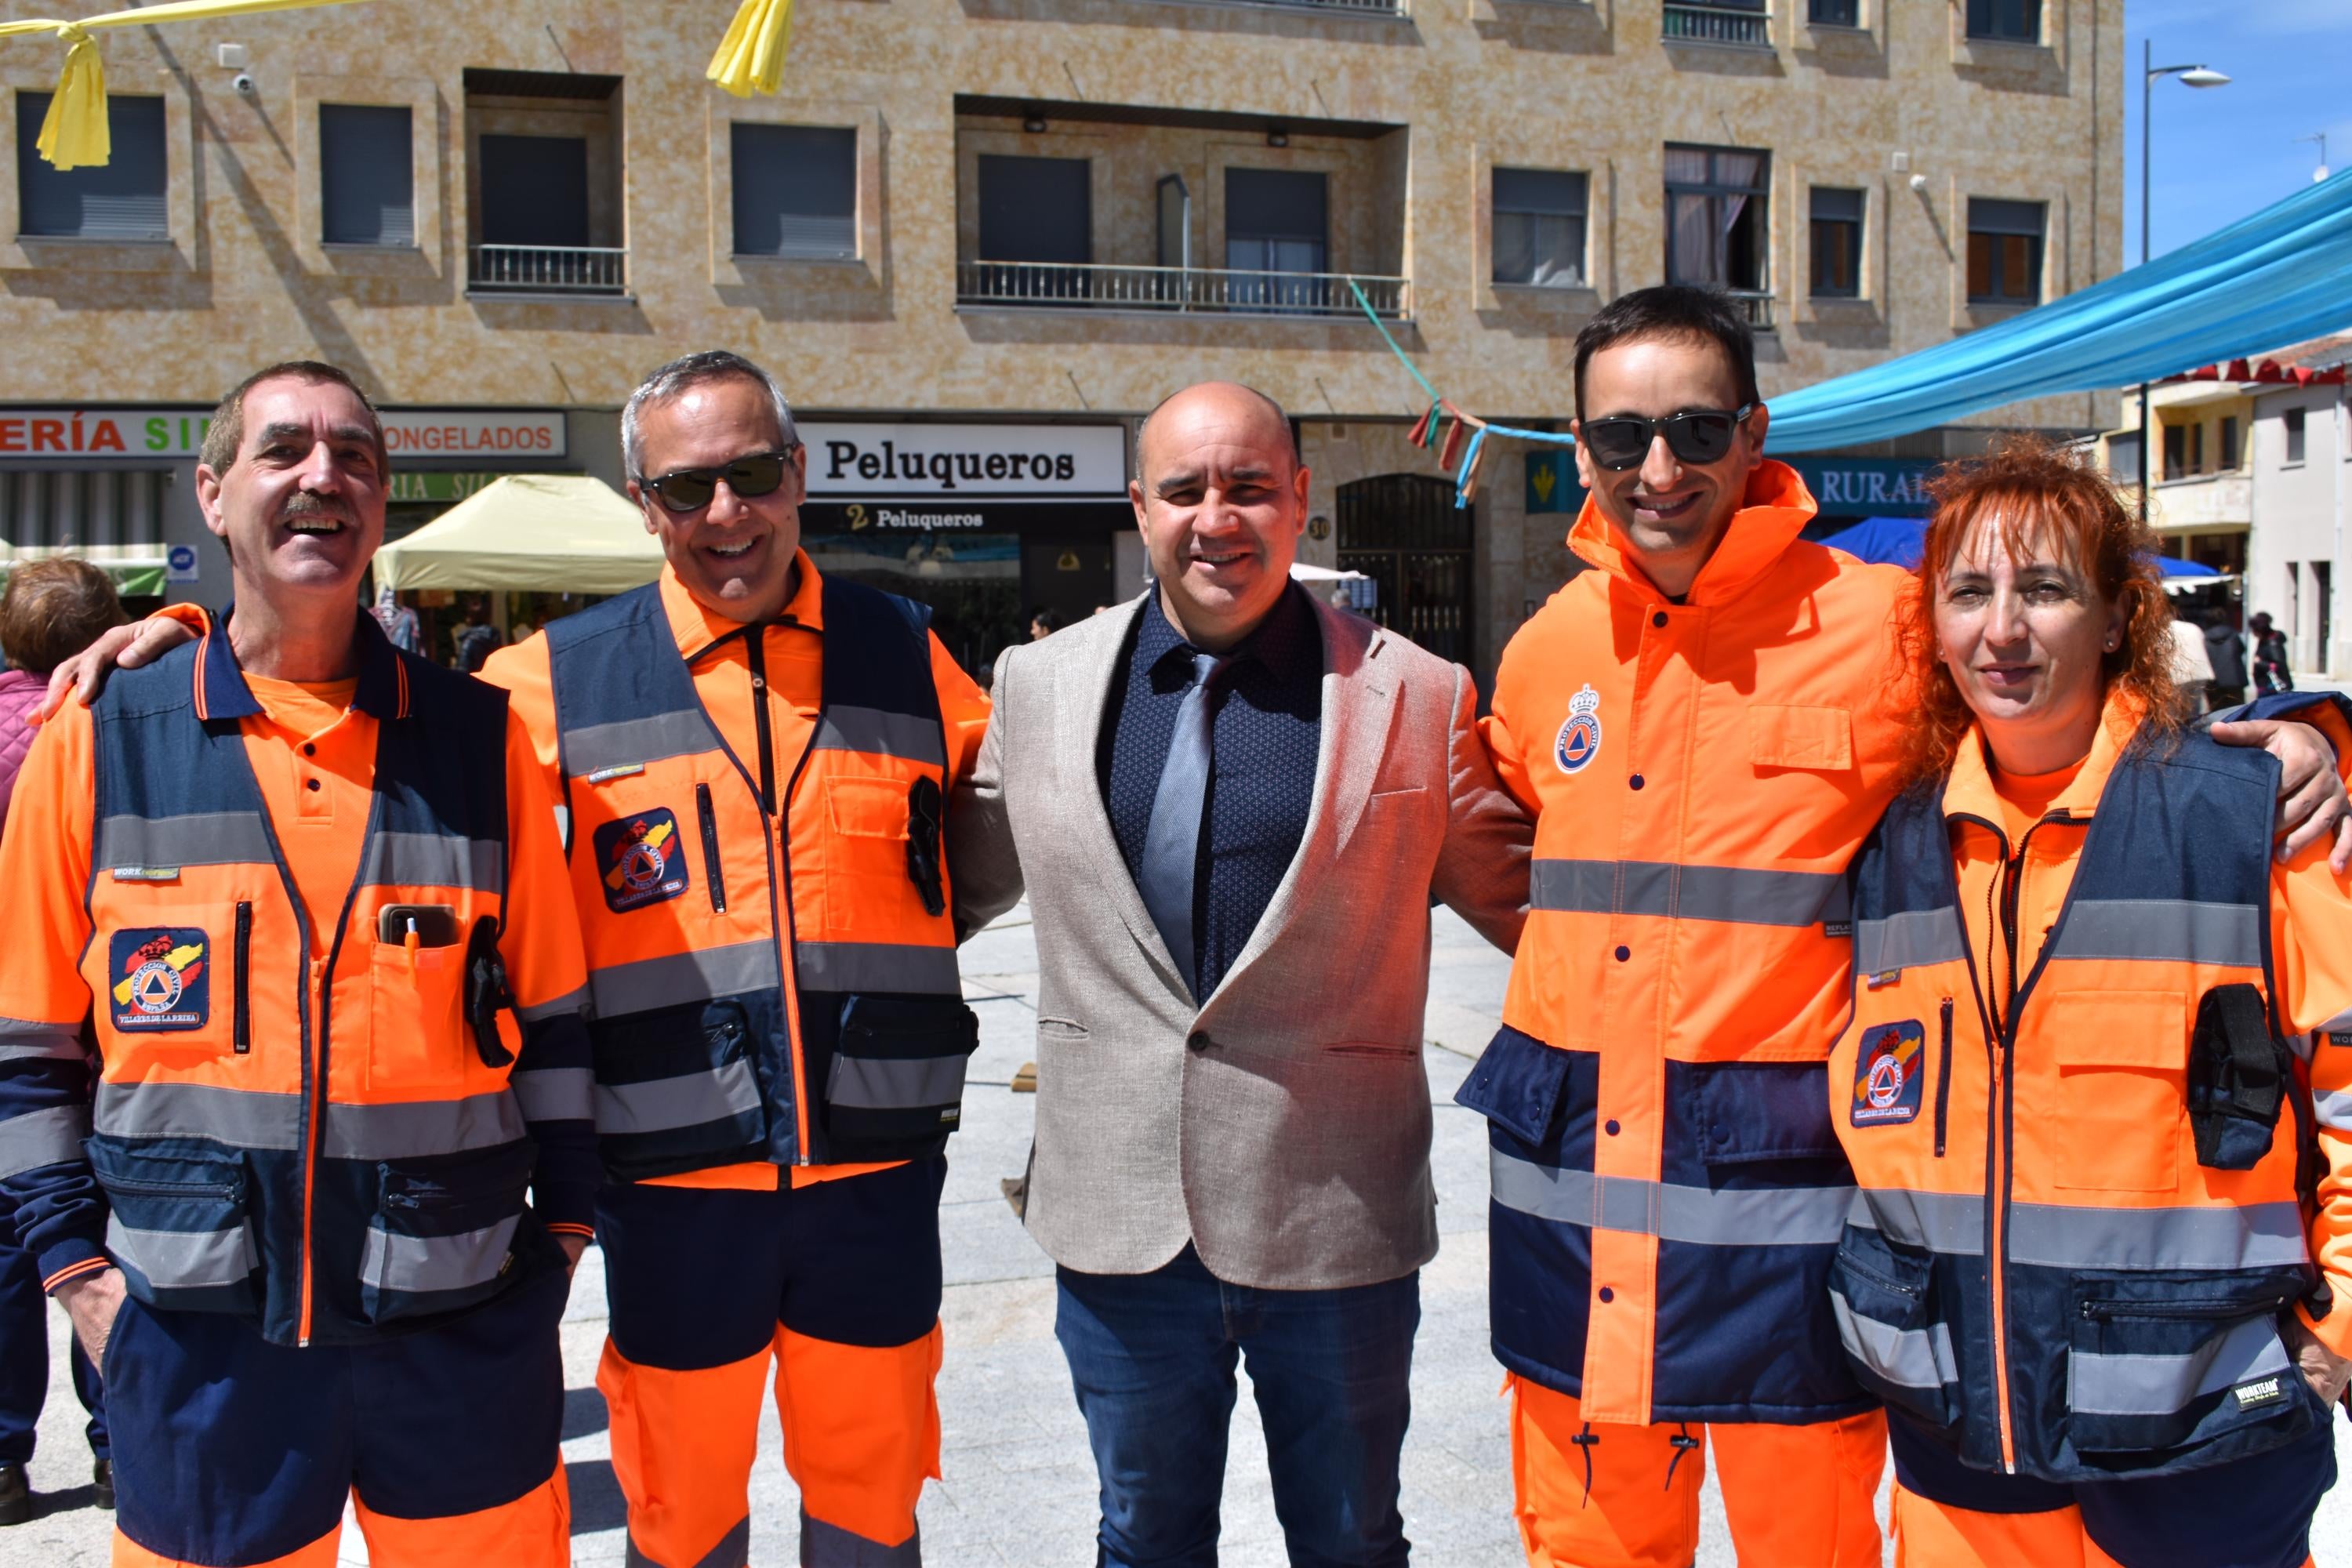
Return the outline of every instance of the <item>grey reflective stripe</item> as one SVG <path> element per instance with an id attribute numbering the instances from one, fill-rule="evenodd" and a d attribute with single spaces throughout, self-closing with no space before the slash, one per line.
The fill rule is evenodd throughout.
<path id="1" fill-rule="evenodd" d="M 737 1059 L 712 1070 L 681 1077 L 616 1085 L 598 1085 L 595 1090 L 595 1120 L 598 1134 L 608 1136 L 656 1132 L 719 1121 L 761 1110 L 761 1091 L 748 1062 Z"/>
<path id="2" fill-rule="evenodd" d="M 1948 1325 L 1939 1321 L 1924 1329 L 1902 1329 L 1854 1312 L 1843 1293 L 1832 1289 L 1829 1294 L 1841 1341 L 1849 1354 L 1883 1381 L 1908 1388 L 1935 1389 L 1959 1381 Z"/>
<path id="3" fill-rule="evenodd" d="M 504 891 L 504 847 L 494 841 L 467 839 L 449 836 L 378 832 L 369 838 L 359 880 L 363 885 L 383 885 L 462 888 L 497 893 Z"/>
<path id="4" fill-rule="evenodd" d="M 242 1283 L 259 1265 L 258 1255 L 248 1226 L 242 1223 L 226 1229 L 193 1232 L 133 1229 L 110 1214 L 105 1236 L 106 1249 L 119 1262 L 133 1268 L 152 1284 L 163 1289 L 190 1289 Z"/>
<path id="5" fill-rule="evenodd" d="M 0 1060 L 47 1058 L 78 1060 L 88 1055 L 81 1043 L 79 1023 L 54 1024 L 0 1018 Z"/>
<path id="6" fill-rule="evenodd" d="M 2068 1405 L 2073 1413 L 2108 1415 L 2168 1415 L 2202 1397 L 2268 1374 L 2290 1372 L 2292 1364 L 2276 1331 L 2274 1321 L 2266 1313 L 2218 1333 L 2188 1355 L 2095 1353 L 2077 1349 L 2069 1353 Z"/>
<path id="7" fill-rule="evenodd" d="M 828 706 L 822 713 L 814 742 L 814 749 L 886 754 L 920 763 L 944 765 L 940 724 L 935 720 L 881 710 L 849 706 Z"/>
<path id="8" fill-rule="evenodd" d="M 502 1089 L 457 1100 L 360 1104 L 331 1102 L 325 1108 L 321 1147 L 325 1157 L 369 1161 L 434 1155 L 499 1147 L 525 1137 L 524 1118 L 514 1095 Z"/>
<path id="9" fill-rule="evenodd" d="M 961 995 L 955 949 L 948 946 L 814 942 L 803 941 L 794 945 L 794 965 L 800 985 L 803 990 L 831 992 L 889 992 L 930 994 Z"/>
<path id="10" fill-rule="evenodd" d="M 0 1121 L 0 1179 L 47 1165 L 83 1159 L 82 1142 L 90 1129 L 89 1107 L 78 1104 L 46 1107 Z"/>
<path id="11" fill-rule="evenodd" d="M 812 1517 L 803 1506 L 801 1511 L 801 1568 L 923 1568 L 919 1528 L 900 1543 L 890 1546 Z"/>
<path id="12" fill-rule="evenodd" d="M 1966 960 L 1968 953 L 1965 931 L 1956 910 L 1948 908 L 1902 912 L 1878 920 L 1858 920 L 1854 926 L 1856 972 L 1866 975 L 1927 964 Z"/>
<path id="13" fill-rule="evenodd" d="M 2059 1268 L 2221 1270 L 2299 1267 L 2309 1260 L 2298 1205 L 2290 1201 L 2236 1207 L 2121 1209 L 2014 1204 L 2010 1211 L 2006 1250 L 2012 1262 Z"/>
<path id="14" fill-rule="evenodd" d="M 2077 900 L 2069 907 L 2050 947 L 2052 959 L 2084 960 L 2104 959 L 2192 963 L 2261 968 L 2264 910 L 2257 906 L 2150 900 Z"/>
<path id="15" fill-rule="evenodd" d="M 701 1557 L 691 1563 L 666 1563 L 643 1552 L 632 1537 L 625 1542 L 625 1568 L 749 1568 L 750 1525 L 747 1516 L 728 1531 L 720 1541 Z M 806 1538 L 804 1513 L 803 1542 Z"/>
<path id="16" fill-rule="evenodd" d="M 1981 1256 L 1984 1248 L 1985 1208 L 1980 1195 L 1940 1194 L 1897 1189 L 1864 1189 L 1857 1193 L 1848 1222 L 1856 1227 L 1879 1231 L 1886 1239 L 1917 1249 L 1955 1256 Z"/>
<path id="17" fill-rule="evenodd" d="M 835 1055 L 826 1094 L 832 1105 L 878 1110 L 954 1105 L 961 1100 L 968 1058 L 961 1055 L 935 1058 L 884 1059 Z"/>
<path id="18" fill-rule="evenodd" d="M 196 1084 L 168 1082 L 114 1084 L 100 1082 L 95 1095 L 95 1129 L 100 1133 L 121 1138 L 184 1137 L 205 1139 L 245 1148 L 292 1151 L 300 1147 L 301 1097 L 298 1094 L 252 1092 Z"/>
<path id="19" fill-rule="evenodd" d="M 1712 1190 L 1633 1178 L 1596 1177 L 1592 1173 L 1551 1169 L 1490 1149 L 1490 1183 L 1495 1202 L 1537 1217 L 1599 1229 L 1656 1236 L 1663 1241 L 1725 1246 L 1832 1245 L 1840 1239 L 1854 1192 L 1852 1186 Z"/>
<path id="20" fill-rule="evenodd" d="M 1531 906 L 1539 910 L 1646 915 L 1678 919 L 1801 928 L 1848 917 L 1849 904 L 1844 879 L 1840 874 L 1676 865 L 1672 863 L 1539 859 L 1532 865 Z"/>
<path id="21" fill-rule="evenodd" d="M 585 985 L 553 999 L 529 1006 L 518 1006 L 514 1011 L 519 1021 L 526 1024 L 538 1022 L 583 1010 L 589 1003 L 590 992 Z"/>
<path id="22" fill-rule="evenodd" d="M 607 966 L 593 971 L 589 979 L 596 1017 L 606 1018 L 729 995 L 778 988 L 781 981 L 773 943 L 764 940 Z"/>
<path id="23" fill-rule="evenodd" d="M 194 814 L 157 819 L 119 815 L 103 820 L 97 834 L 96 866 L 101 870 L 118 868 L 161 868 L 246 863 L 274 864 L 264 819 L 254 813 Z"/>
<path id="24" fill-rule="evenodd" d="M 452 1235 L 423 1237 L 393 1234 L 373 1226 L 366 1234 L 360 1268 L 362 1281 L 379 1289 L 415 1293 L 460 1289 L 493 1279 L 505 1266 L 520 1215 L 509 1215 L 488 1226 Z"/>
<path id="25" fill-rule="evenodd" d="M 509 1085 L 526 1121 L 591 1119 L 594 1113 L 594 1086 L 593 1070 L 586 1068 L 551 1068 L 511 1073 Z"/>
<path id="26" fill-rule="evenodd" d="M 2329 1090 L 2315 1089 L 2312 1096 L 2315 1111 L 2318 1124 L 2335 1131 L 2352 1132 L 2352 1090 L 2338 1089 Z"/>
<path id="27" fill-rule="evenodd" d="M 560 741 L 563 770 L 571 779 L 583 779 L 606 768 L 648 763 L 676 756 L 696 754 L 718 749 L 718 739 L 698 710 L 678 710 L 645 718 L 562 731 Z"/>

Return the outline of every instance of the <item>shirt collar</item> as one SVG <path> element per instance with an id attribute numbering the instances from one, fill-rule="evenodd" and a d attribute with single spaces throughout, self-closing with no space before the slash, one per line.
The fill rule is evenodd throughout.
<path id="1" fill-rule="evenodd" d="M 667 562 L 657 580 L 662 604 L 681 656 L 692 660 L 724 638 L 743 630 L 746 625 L 709 610 L 688 591 Z M 798 574 L 796 589 L 772 624 L 787 624 L 822 634 L 822 577 L 806 552 L 796 547 L 793 559 Z"/>
<path id="2" fill-rule="evenodd" d="M 215 616 L 205 614 L 194 665 L 194 700 L 199 720 L 234 721 L 264 714 L 264 706 L 254 697 L 226 632 L 235 608 L 230 604 Z M 401 658 L 372 614 L 361 609 L 354 614 L 359 675 L 352 706 L 379 720 L 409 717 L 409 677 Z"/>
<path id="3" fill-rule="evenodd" d="M 2051 804 L 2047 816 L 2063 815 L 2079 822 L 2092 817 L 2116 764 L 2139 731 L 2142 711 L 2132 699 L 2110 686 L 2092 746 L 2074 778 Z M 1943 791 L 1942 805 L 1946 816 L 1969 816 L 1999 823 L 2001 813 L 1980 723 L 1973 725 L 1956 752 L 1953 768 Z"/>
<path id="4" fill-rule="evenodd" d="M 1274 672 L 1291 668 L 1302 657 L 1320 657 L 1316 642 L 1319 637 L 1313 612 L 1298 584 L 1291 581 L 1262 623 L 1229 653 L 1231 662 L 1255 660 Z M 1188 658 L 1200 652 L 1164 615 L 1157 590 L 1150 593 L 1138 637 L 1136 654 L 1138 668 L 1148 670 L 1181 649 Z"/>
<path id="5" fill-rule="evenodd" d="M 1818 507 L 1799 474 L 1786 464 L 1766 458 L 1751 473 L 1742 502 L 1715 550 L 1700 570 L 1684 602 L 1701 606 L 1728 603 L 1776 563 L 1818 513 Z M 1601 511 L 1594 498 L 1589 495 L 1566 542 L 1578 556 L 1647 595 L 1665 598 L 1643 570 L 1621 531 Z"/>

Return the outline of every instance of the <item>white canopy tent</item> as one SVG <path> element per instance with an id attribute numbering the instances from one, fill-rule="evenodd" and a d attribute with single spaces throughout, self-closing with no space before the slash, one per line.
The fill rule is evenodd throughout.
<path id="1" fill-rule="evenodd" d="M 612 595 L 649 583 L 658 575 L 665 557 L 636 507 L 597 478 L 575 475 L 509 475 L 499 479 L 414 533 L 380 548 L 373 565 L 378 590 L 442 589 Z"/>

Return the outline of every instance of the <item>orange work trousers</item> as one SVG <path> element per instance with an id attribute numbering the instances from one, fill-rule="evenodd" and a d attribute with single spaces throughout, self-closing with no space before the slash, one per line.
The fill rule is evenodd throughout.
<path id="1" fill-rule="evenodd" d="M 354 1496 L 352 1508 L 369 1551 L 369 1561 L 380 1568 L 476 1568 L 494 1563 L 502 1568 L 564 1568 L 571 1562 L 569 1495 L 565 1471 L 560 1461 L 549 1479 L 536 1489 L 506 1504 L 462 1515 L 421 1520 L 397 1518 L 378 1513 Z M 246 1568 L 337 1568 L 341 1525 L 295 1552 Z M 137 1544 L 118 1529 L 112 1535 L 111 1568 L 207 1568 L 156 1553 Z"/>
<path id="2" fill-rule="evenodd" d="M 1668 1423 L 1642 1426 L 1586 1423 L 1575 1398 L 1512 1374 L 1505 1384 L 1510 1397 L 1515 1496 L 1518 1527 L 1530 1568 L 1687 1568 L 1698 1550 L 1700 1487 L 1712 1445 L 1733 1540 L 1742 1563 L 1783 1568 L 1878 1568 L 1883 1557 L 1874 1500 L 1885 1461 L 1885 1420 L 1878 1412 L 1805 1426 Z"/>
<path id="3" fill-rule="evenodd" d="M 2091 1539 L 2076 1507 L 2026 1513 L 1979 1512 L 1938 1503 L 1912 1492 L 1898 1483 L 1895 1489 L 1892 1513 L 1895 1568 L 2125 1568 Z M 2314 1568 L 2312 1558 L 2305 1556 L 2303 1568 Z"/>

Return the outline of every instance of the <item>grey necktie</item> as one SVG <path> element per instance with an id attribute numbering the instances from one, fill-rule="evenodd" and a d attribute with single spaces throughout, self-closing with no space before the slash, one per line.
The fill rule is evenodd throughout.
<path id="1" fill-rule="evenodd" d="M 1181 700 L 1168 755 L 1158 784 L 1139 867 L 1139 891 L 1180 973 L 1197 994 L 1198 981 L 1193 939 L 1195 877 L 1206 796 L 1213 766 L 1212 687 L 1229 660 L 1196 651 L 1193 658 L 1193 683 Z"/>

